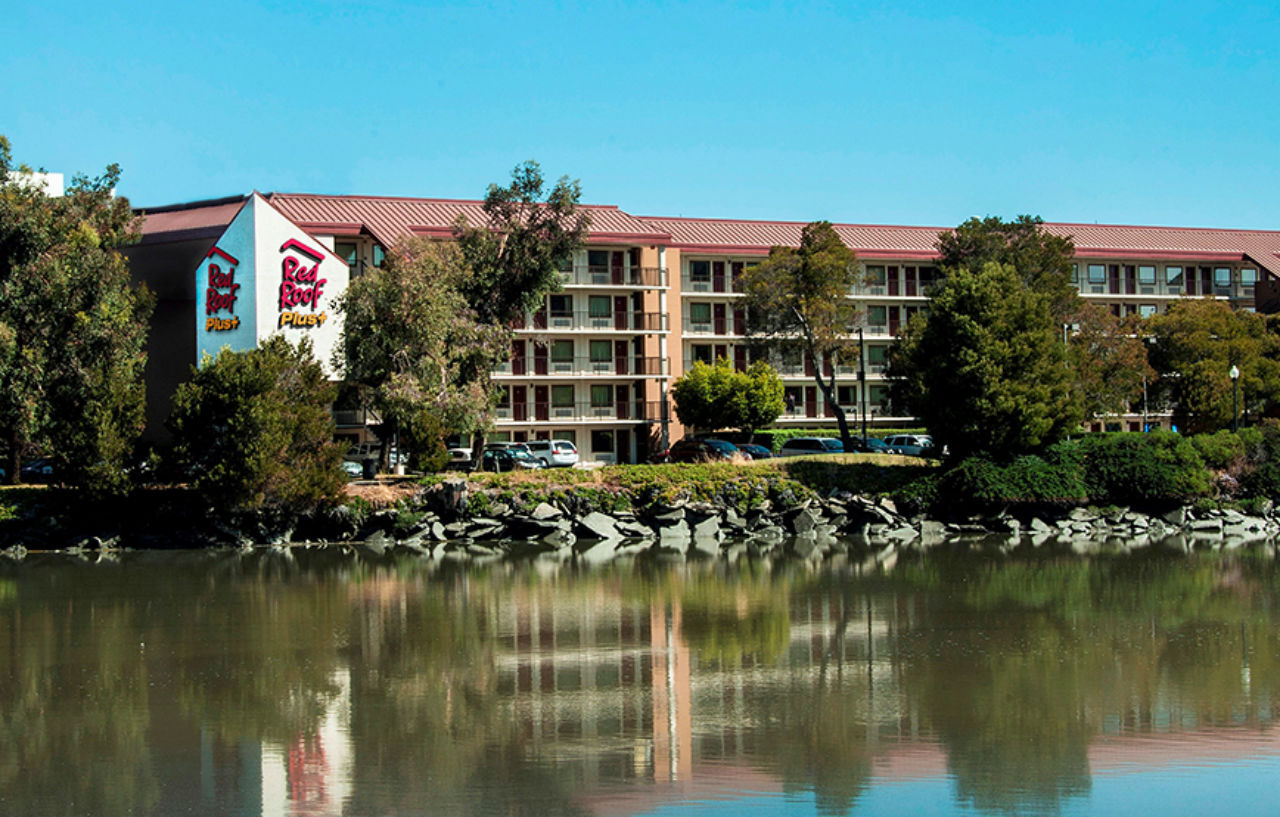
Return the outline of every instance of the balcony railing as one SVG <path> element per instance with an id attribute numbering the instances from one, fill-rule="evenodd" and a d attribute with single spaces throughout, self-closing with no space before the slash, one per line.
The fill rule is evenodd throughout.
<path id="1" fill-rule="evenodd" d="M 682 277 L 682 293 L 739 294 L 744 292 L 742 280 L 729 275 L 722 275 L 696 276 L 686 273 Z"/>
<path id="2" fill-rule="evenodd" d="M 682 332 L 687 335 L 725 335 L 740 336 L 745 334 L 745 321 L 737 322 L 729 315 L 719 318 L 713 317 L 707 320 L 694 321 L 687 312 L 682 315 Z"/>
<path id="3" fill-rule="evenodd" d="M 381 423 L 381 419 L 376 412 L 366 409 L 335 409 L 331 410 L 336 426 L 341 427 L 357 427 L 371 424 L 375 425 Z"/>
<path id="4" fill-rule="evenodd" d="M 559 270 L 561 283 L 567 286 L 617 286 L 650 288 L 667 286 L 667 269 L 660 267 L 617 266 L 597 265 L 576 265 L 570 270 Z"/>
<path id="5" fill-rule="evenodd" d="M 519 377 L 528 376 L 579 376 L 594 375 L 603 377 L 616 376 L 663 376 L 669 373 L 667 358 L 626 355 L 610 357 L 606 359 L 579 356 L 557 359 L 539 356 L 518 358 L 505 362 L 494 370 L 494 375 Z"/>
<path id="6" fill-rule="evenodd" d="M 529 401 L 501 406 L 496 410 L 499 423 L 550 422 L 626 421 L 631 422 L 660 421 L 663 416 L 661 401 L 625 400 L 602 403 L 579 401 L 568 403 L 556 403 L 548 401 Z M 675 418 L 672 409 L 668 417 Z"/>
<path id="7" fill-rule="evenodd" d="M 584 331 L 607 332 L 613 331 L 634 332 L 662 332 L 668 329 L 667 314 L 655 312 L 612 311 L 607 314 L 592 313 L 588 309 L 557 312 L 539 312 L 525 316 L 524 320 L 515 324 L 513 328 L 519 331 Z"/>

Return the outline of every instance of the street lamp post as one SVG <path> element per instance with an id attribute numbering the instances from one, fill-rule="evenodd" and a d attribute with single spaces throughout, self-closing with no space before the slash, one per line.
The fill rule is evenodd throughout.
<path id="1" fill-rule="evenodd" d="M 1238 387 L 1240 372 L 1237 366 L 1233 364 L 1229 372 L 1229 377 L 1231 378 L 1233 386 L 1233 405 L 1232 428 L 1232 432 L 1238 432 Z"/>

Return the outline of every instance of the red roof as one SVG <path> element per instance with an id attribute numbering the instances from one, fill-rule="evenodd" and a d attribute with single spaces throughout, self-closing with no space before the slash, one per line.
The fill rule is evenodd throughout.
<path id="1" fill-rule="evenodd" d="M 1128 259 L 1175 258 L 1252 262 L 1280 276 L 1280 231 L 1234 230 L 1227 229 L 1045 223 L 1051 233 L 1073 237 L 1078 257 Z M 798 246 L 804 222 L 791 222 L 659 217 L 640 217 L 655 228 L 671 234 L 673 246 L 690 252 L 763 254 L 773 245 Z M 842 240 L 864 258 L 936 258 L 935 244 L 939 232 L 949 228 L 934 227 L 833 224 Z"/>
<path id="2" fill-rule="evenodd" d="M 413 235 L 448 236 L 457 217 L 463 214 L 471 225 L 480 226 L 487 222 L 481 201 L 361 196 L 342 196 L 273 193 L 267 197 L 271 204 L 305 228 L 315 232 L 366 232 L 388 248 L 402 237 Z M 613 206 L 584 205 L 581 209 L 590 214 L 589 243 L 625 243 L 668 244 L 670 237 L 646 223 Z"/>

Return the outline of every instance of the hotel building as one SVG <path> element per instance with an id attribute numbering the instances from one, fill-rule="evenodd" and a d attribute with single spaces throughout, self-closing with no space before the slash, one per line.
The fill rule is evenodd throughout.
<path id="1" fill-rule="evenodd" d="M 585 206 L 592 220 L 585 246 L 561 268 L 562 289 L 516 327 L 509 360 L 494 373 L 503 397 L 492 439 L 560 438 L 574 440 L 584 461 L 635 462 L 683 434 L 669 400 L 669 384 L 696 361 L 724 357 L 741 369 L 751 360 L 744 329 L 742 274 L 776 245 L 797 246 L 804 223 L 636 216 L 612 206 Z M 329 361 L 339 328 L 324 306 L 403 238 L 418 235 L 447 241 L 460 215 L 476 226 L 486 221 L 479 201 L 303 194 L 256 194 L 145 209 L 141 242 L 128 250 L 136 279 L 148 282 L 158 299 L 148 367 L 149 436 L 161 433 L 170 395 L 202 353 L 226 346 L 243 349 L 275 331 L 313 338 L 319 358 Z M 1083 297 L 1120 315 L 1154 315 L 1179 298 L 1212 296 L 1244 309 L 1275 311 L 1280 305 L 1280 231 L 1263 231 L 1046 223 L 1047 231 L 1073 238 L 1077 253 L 1072 277 Z M 834 413 L 812 381 L 816 369 L 836 376 L 836 397 L 850 420 L 885 428 L 913 422 L 890 411 L 885 368 L 888 349 L 911 316 L 927 306 L 926 289 L 937 276 L 935 243 L 942 228 L 836 224 L 835 229 L 864 267 L 866 282 L 849 293 L 863 312 L 865 390 L 859 387 L 857 363 L 768 354 L 788 390 L 788 407 L 778 427 L 830 427 Z M 254 319 L 229 330 L 230 313 L 209 311 L 240 290 L 211 272 L 228 266 L 227 258 L 235 259 Z M 300 310 L 278 298 L 281 262 L 326 282 Z M 338 405 L 339 434 L 355 439 L 365 433 L 366 416 Z M 1118 425 L 1125 430 L 1141 430 L 1141 406 Z"/>

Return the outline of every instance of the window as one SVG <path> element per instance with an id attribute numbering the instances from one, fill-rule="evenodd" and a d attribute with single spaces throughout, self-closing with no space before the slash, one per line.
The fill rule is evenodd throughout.
<path id="1" fill-rule="evenodd" d="M 590 343 L 590 359 L 592 363 L 608 363 L 611 359 L 611 342 L 606 340 L 592 340 Z"/>
<path id="2" fill-rule="evenodd" d="M 575 430 L 556 430 L 550 433 L 553 439 L 566 441 L 572 444 L 576 447 L 577 442 Z"/>
<path id="3" fill-rule="evenodd" d="M 611 314 L 611 309 L 610 298 L 607 296 L 590 296 L 589 301 L 589 314 L 591 318 L 609 318 Z"/>
<path id="4" fill-rule="evenodd" d="M 605 454 L 612 455 L 614 448 L 614 436 L 612 431 L 606 430 L 593 430 L 591 433 L 591 445 L 592 453 L 596 455 Z"/>
<path id="5" fill-rule="evenodd" d="M 593 272 L 598 271 L 607 271 L 609 267 L 609 251 L 605 250 L 589 250 L 587 254 L 588 256 L 588 265 Z"/>
<path id="6" fill-rule="evenodd" d="M 563 256 L 557 260 L 556 265 L 557 269 L 562 272 L 570 273 L 573 271 L 574 263 L 573 255 L 571 253 Z"/>
<path id="7" fill-rule="evenodd" d="M 882 265 L 871 265 L 866 267 L 867 273 L 867 281 L 869 285 L 875 285 L 882 286 L 886 284 L 886 268 Z"/>
<path id="8" fill-rule="evenodd" d="M 498 406 L 500 408 L 510 408 L 511 395 L 509 387 L 503 386 L 498 389 L 498 395 L 499 399 Z"/>
<path id="9" fill-rule="evenodd" d="M 383 265 L 386 255 L 385 249 L 379 244 L 375 243 L 373 246 L 373 266 L 379 268 Z"/>
<path id="10" fill-rule="evenodd" d="M 346 262 L 349 268 L 351 274 L 358 274 L 358 246 L 355 242 L 341 241 L 336 241 L 334 245 L 334 253 Z"/>
<path id="11" fill-rule="evenodd" d="M 1106 282 L 1106 269 L 1105 265 L 1097 264 L 1090 264 L 1088 267 L 1088 281 L 1092 284 L 1102 284 Z"/>
<path id="12" fill-rule="evenodd" d="M 573 295 L 550 295 L 550 314 L 554 317 L 571 317 L 573 309 Z"/>
<path id="13" fill-rule="evenodd" d="M 711 278 L 710 261 L 689 261 L 690 281 L 697 283 L 710 283 Z"/>
<path id="14" fill-rule="evenodd" d="M 856 405 L 858 401 L 856 396 L 857 392 L 855 386 L 837 386 L 837 401 L 839 405 L 846 406 Z"/>
<path id="15" fill-rule="evenodd" d="M 882 413 L 886 410 L 888 399 L 888 387 L 880 385 L 870 385 L 868 399 L 870 404 Z"/>
<path id="16" fill-rule="evenodd" d="M 887 355 L 887 347 L 882 345 L 871 345 L 867 347 L 867 361 L 869 366 L 882 366 L 886 363 Z"/>
<path id="17" fill-rule="evenodd" d="M 867 308 L 868 323 L 872 326 L 883 326 L 887 325 L 887 307 L 883 306 L 873 306 Z"/>
<path id="18" fill-rule="evenodd" d="M 1179 266 L 1169 266 L 1165 268 L 1166 278 L 1166 285 L 1170 290 L 1181 291 L 1184 285 L 1184 277 L 1183 268 Z"/>
<path id="19" fill-rule="evenodd" d="M 1216 287 L 1223 288 L 1229 287 L 1231 283 L 1231 272 L 1230 268 L 1214 268 L 1214 282 Z"/>
<path id="20" fill-rule="evenodd" d="M 1254 268 L 1243 268 L 1241 271 L 1241 282 L 1242 286 L 1249 287 L 1255 286 L 1257 281 L 1257 270 Z"/>
<path id="21" fill-rule="evenodd" d="M 572 362 L 573 356 L 573 341 L 569 340 L 557 340 L 551 342 L 550 357 L 553 362 Z"/>
<path id="22" fill-rule="evenodd" d="M 691 303 L 689 312 L 691 324 L 703 324 L 711 322 L 711 305 L 708 303 Z"/>
<path id="23" fill-rule="evenodd" d="M 557 385 L 551 387 L 551 399 L 553 407 L 572 407 L 574 402 L 574 387 L 571 385 Z"/>
<path id="24" fill-rule="evenodd" d="M 612 387 L 607 385 L 592 385 L 590 391 L 591 407 L 596 408 L 609 407 L 612 403 Z"/>
<path id="25" fill-rule="evenodd" d="M 692 355 L 692 360 L 696 362 L 699 361 L 709 364 L 713 363 L 713 350 L 712 346 L 704 344 L 696 344 L 691 347 Z"/>
<path id="26" fill-rule="evenodd" d="M 1141 318 L 1148 318 L 1157 313 L 1157 306 L 1144 304 L 1138 306 L 1138 313 Z"/>
<path id="27" fill-rule="evenodd" d="M 1154 285 L 1156 270 L 1154 266 L 1138 266 L 1138 280 L 1141 285 Z"/>

